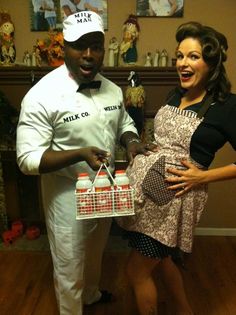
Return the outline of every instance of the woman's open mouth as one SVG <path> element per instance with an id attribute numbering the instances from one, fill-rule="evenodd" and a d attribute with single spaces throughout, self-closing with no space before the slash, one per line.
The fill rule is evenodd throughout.
<path id="1" fill-rule="evenodd" d="M 194 74 L 194 73 L 189 71 L 185 71 L 180 73 L 179 73 L 181 81 L 184 82 L 189 81 L 190 79 Z"/>

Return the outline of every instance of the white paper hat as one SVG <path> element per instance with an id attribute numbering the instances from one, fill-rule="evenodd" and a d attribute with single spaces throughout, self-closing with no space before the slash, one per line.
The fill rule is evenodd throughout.
<path id="1" fill-rule="evenodd" d="M 63 31 L 64 39 L 69 42 L 73 42 L 77 40 L 84 35 L 88 33 L 95 32 L 102 32 L 104 35 L 104 28 L 102 19 L 97 13 L 90 11 L 82 11 L 73 14 L 69 16 L 64 20 L 63 25 Z"/>

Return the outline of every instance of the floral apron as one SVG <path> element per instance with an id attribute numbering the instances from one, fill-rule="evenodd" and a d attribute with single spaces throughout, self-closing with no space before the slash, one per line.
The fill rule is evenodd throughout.
<path id="1" fill-rule="evenodd" d="M 180 197 L 173 197 L 164 204 L 158 205 L 149 198 L 143 191 L 142 186 L 145 176 L 153 164 L 160 160 L 165 162 L 165 176 L 174 176 L 166 171 L 166 169 L 171 167 L 184 169 L 181 163 L 182 158 L 188 160 L 199 168 L 205 168 L 193 160 L 190 156 L 190 143 L 193 134 L 201 122 L 203 118 L 198 118 L 195 112 L 180 109 L 170 105 L 166 105 L 159 110 L 154 120 L 154 136 L 159 148 L 158 152 L 153 153 L 149 156 L 137 155 L 134 160 L 133 166 L 127 169 L 127 173 L 130 179 L 131 184 L 135 190 L 136 194 L 135 199 L 135 216 L 117 218 L 117 221 L 120 226 L 127 230 L 140 232 L 146 234 L 164 244 L 171 247 L 179 247 L 182 251 L 191 252 L 195 225 L 198 223 L 207 200 L 207 185 L 201 185 L 191 190 Z"/>

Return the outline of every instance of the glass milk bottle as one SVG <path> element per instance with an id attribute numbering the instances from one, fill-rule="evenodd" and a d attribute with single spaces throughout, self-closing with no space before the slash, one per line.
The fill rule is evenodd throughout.
<path id="1" fill-rule="evenodd" d="M 95 190 L 95 210 L 97 214 L 107 213 L 111 213 L 113 209 L 112 208 L 112 189 L 110 180 L 109 180 L 106 172 L 104 171 L 100 171 L 96 179 L 94 184 Z"/>
<path id="2" fill-rule="evenodd" d="M 89 177 L 88 173 L 79 173 L 77 178 L 76 187 L 77 198 L 79 213 L 77 214 L 92 214 L 93 212 L 93 203 L 92 196 L 90 193 L 90 191 L 92 187 L 92 182 Z"/>
<path id="3" fill-rule="evenodd" d="M 129 211 L 132 207 L 132 203 L 130 190 L 130 186 L 129 179 L 126 174 L 125 170 L 117 170 L 115 173 L 115 185 L 116 183 L 115 190 L 115 197 L 116 211 L 118 212 L 122 212 Z"/>

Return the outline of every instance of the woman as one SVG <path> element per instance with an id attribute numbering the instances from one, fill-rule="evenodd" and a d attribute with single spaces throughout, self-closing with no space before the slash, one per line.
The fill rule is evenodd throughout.
<path id="1" fill-rule="evenodd" d="M 55 5 L 53 1 L 54 0 L 44 0 L 43 3 L 44 16 L 48 23 L 49 31 L 53 31 L 56 30 L 56 18 L 57 20 L 56 14 L 56 10 Z"/>
<path id="2" fill-rule="evenodd" d="M 208 170 L 217 150 L 228 141 L 236 151 L 236 130 L 235 126 L 236 112 L 236 95 L 230 93 L 231 85 L 227 77 L 223 63 L 226 61 L 227 40 L 224 35 L 210 27 L 202 25 L 196 22 L 184 23 L 177 29 L 176 38 L 178 45 L 176 52 L 176 66 L 180 81 L 180 86 L 169 95 L 166 105 L 159 110 L 154 121 L 155 139 L 159 148 L 158 152 L 145 156 L 138 155 L 134 160 L 133 166 L 128 169 L 131 183 L 136 191 L 136 215 L 117 220 L 119 224 L 124 228 L 132 248 L 127 265 L 127 275 L 134 290 L 139 311 L 141 315 L 157 314 L 157 291 L 152 275 L 155 268 L 160 267 L 166 284 L 172 297 L 175 314 L 193 314 L 185 293 L 181 275 L 173 260 L 178 249 L 189 254 L 192 249 L 194 227 L 198 223 L 207 199 L 207 184 L 211 182 L 236 178 L 236 165 L 232 164 Z"/>

